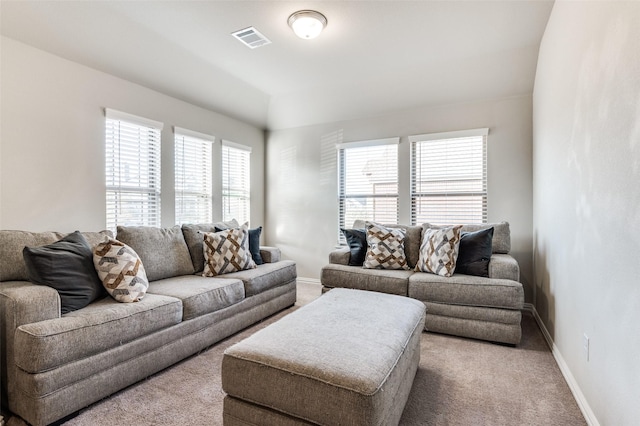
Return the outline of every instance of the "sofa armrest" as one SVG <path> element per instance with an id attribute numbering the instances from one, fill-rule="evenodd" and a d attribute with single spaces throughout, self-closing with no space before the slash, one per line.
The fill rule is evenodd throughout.
<path id="1" fill-rule="evenodd" d="M 24 281 L 9 281 L 0 283 L 0 367 L 0 381 L 1 387 L 0 392 L 3 398 L 3 403 L 7 402 L 7 395 L 11 398 L 16 391 L 15 380 L 17 368 L 14 363 L 14 338 L 16 329 L 22 325 L 61 317 L 61 304 L 59 296 L 56 290 L 48 286 L 38 285 Z"/>
<path id="2" fill-rule="evenodd" d="M 4 328 L 8 326 L 14 329 L 21 325 L 51 319 L 59 318 L 61 315 L 61 302 L 57 291 L 50 287 L 42 285 L 38 285 L 25 281 L 10 281 L 0 283 L 0 308 L 3 331 L 8 329 Z"/>
<path id="3" fill-rule="evenodd" d="M 492 254 L 489 264 L 489 277 L 492 278 L 507 279 L 515 281 L 519 281 L 519 266 L 515 258 L 507 254 Z"/>
<path id="4" fill-rule="evenodd" d="M 281 252 L 279 248 L 266 246 L 260 246 L 260 254 L 264 263 L 275 263 L 281 261 Z"/>
<path id="5" fill-rule="evenodd" d="M 332 264 L 349 265 L 350 257 L 351 253 L 349 247 L 341 247 L 329 253 L 329 263 Z"/>

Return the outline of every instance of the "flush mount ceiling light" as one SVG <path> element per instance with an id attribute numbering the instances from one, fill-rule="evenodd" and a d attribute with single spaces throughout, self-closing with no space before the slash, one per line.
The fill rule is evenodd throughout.
<path id="1" fill-rule="evenodd" d="M 288 24 L 297 36 L 304 39 L 312 39 L 318 36 L 327 25 L 327 21 L 326 17 L 317 11 L 309 10 L 302 10 L 296 12 L 289 16 L 288 20 Z"/>

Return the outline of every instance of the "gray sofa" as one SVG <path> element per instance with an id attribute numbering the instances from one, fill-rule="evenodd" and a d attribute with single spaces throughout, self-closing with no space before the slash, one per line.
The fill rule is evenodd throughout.
<path id="1" fill-rule="evenodd" d="M 296 267 L 294 262 L 280 259 L 279 249 L 262 247 L 260 252 L 265 263 L 256 268 L 210 278 L 200 276 L 204 261 L 199 230 L 213 231 L 215 224 L 165 228 L 119 228 L 117 238 L 132 247 L 138 254 L 147 272 L 149 287 L 143 300 L 133 303 L 119 303 L 107 295 L 81 309 L 61 315 L 60 297 L 55 289 L 29 282 L 27 269 L 22 257 L 23 246 L 35 247 L 53 243 L 65 235 L 57 232 L 35 233 L 20 231 L 0 231 L 0 356 L 3 409 L 18 415 L 34 426 L 49 424 L 169 366 L 270 315 L 294 304 L 296 300 Z M 92 246 L 103 240 L 108 231 L 82 234 Z"/>
<path id="2" fill-rule="evenodd" d="M 492 252 L 489 264 L 489 278 L 454 273 L 450 278 L 413 270 L 418 261 L 423 228 L 430 225 L 417 226 L 391 225 L 406 230 L 405 251 L 410 270 L 364 269 L 358 266 L 349 266 L 350 247 L 339 248 L 329 254 L 329 265 L 322 268 L 321 281 L 324 291 L 340 287 L 382 292 L 407 296 L 424 302 L 427 310 L 425 330 L 515 345 L 521 340 L 521 311 L 524 301 L 524 291 L 519 279 L 519 267 L 517 262 L 510 254 L 510 228 L 507 222 L 493 224 L 475 225 L 465 225 L 461 230 L 470 232 L 493 227 Z"/>

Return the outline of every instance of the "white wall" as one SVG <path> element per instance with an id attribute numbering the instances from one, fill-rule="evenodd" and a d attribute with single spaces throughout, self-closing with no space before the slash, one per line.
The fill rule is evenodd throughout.
<path id="1" fill-rule="evenodd" d="M 146 88 L 33 48 L 3 36 L 1 44 L 0 229 L 18 229 L 35 231 L 54 230 L 64 232 L 76 230 L 99 230 L 105 228 L 104 111 L 106 107 L 163 122 L 162 143 L 162 226 L 174 226 L 173 125 L 215 136 L 214 153 L 214 177 L 220 168 L 221 138 L 252 146 L 251 163 L 251 225 L 261 225 L 264 221 L 264 134 L 262 130 L 234 119 L 197 107 Z M 221 219 L 221 182 L 218 178 L 214 185 L 214 219 Z"/>
<path id="2" fill-rule="evenodd" d="M 336 143 L 401 136 L 399 155 L 400 187 L 409 188 L 409 135 L 489 127 L 488 148 L 488 221 L 510 221 L 512 233 L 512 252 L 520 263 L 527 300 L 531 302 L 532 218 L 531 121 L 532 107 L 532 96 L 520 97 L 473 103 L 414 109 L 380 117 L 274 131 L 267 135 L 267 224 L 266 228 L 268 243 L 282 248 L 284 256 L 297 261 L 299 276 L 318 280 L 321 267 L 328 263 L 328 253 L 336 246 L 338 231 L 337 175 Z M 401 194 L 400 223 L 409 223 L 410 219 L 408 190 Z"/>
<path id="3" fill-rule="evenodd" d="M 541 45 L 534 91 L 534 164 L 535 306 L 595 417 L 591 421 L 605 425 L 637 425 L 640 418 L 640 284 L 639 276 L 640 230 L 640 39 L 640 2 L 584 2 L 556 1 Z M 583 336 L 586 332 L 590 340 L 588 362 L 583 351 Z"/>

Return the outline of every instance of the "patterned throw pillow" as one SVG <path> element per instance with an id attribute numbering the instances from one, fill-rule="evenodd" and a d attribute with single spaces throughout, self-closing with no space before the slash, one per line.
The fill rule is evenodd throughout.
<path id="1" fill-rule="evenodd" d="M 145 295 L 149 285 L 144 267 L 136 252 L 132 248 L 121 242 L 110 238 L 106 241 L 98 244 L 93 251 L 93 262 L 99 277 L 107 291 L 116 301 L 128 303 L 140 301 Z"/>
<path id="2" fill-rule="evenodd" d="M 462 225 L 458 225 L 450 227 L 425 229 L 422 240 L 420 250 L 420 257 L 415 269 L 417 271 L 427 272 L 446 277 L 450 277 L 454 272 L 459 249 Z"/>
<path id="3" fill-rule="evenodd" d="M 370 269 L 391 269 L 406 270 L 410 269 L 408 265 L 404 249 L 405 230 L 398 228 L 388 228 L 376 223 L 370 222 L 365 222 L 366 238 L 368 247 L 363 265 L 363 268 Z"/>
<path id="4" fill-rule="evenodd" d="M 252 258 L 249 248 L 249 233 L 248 224 L 245 224 L 238 228 L 234 228 L 212 233 L 205 232 L 203 244 L 205 261 L 204 270 L 202 276 L 206 277 L 210 277 L 242 270 L 256 268 L 256 265 Z"/>

